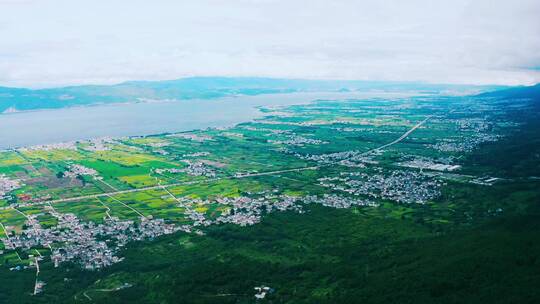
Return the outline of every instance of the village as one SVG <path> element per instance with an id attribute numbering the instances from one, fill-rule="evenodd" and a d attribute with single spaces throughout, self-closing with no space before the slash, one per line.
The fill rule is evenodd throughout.
<path id="1" fill-rule="evenodd" d="M 287 134 L 288 140 L 266 140 L 271 144 L 284 145 L 277 150 L 305 161 L 315 162 L 320 166 L 341 166 L 349 169 L 336 176 L 325 176 L 317 178 L 318 186 L 329 190 L 321 195 L 311 195 L 295 196 L 280 194 L 278 189 L 244 196 L 228 197 L 217 196 L 210 200 L 182 197 L 173 197 L 184 210 L 184 216 L 189 220 L 190 224 L 178 225 L 164 219 L 140 216 L 139 220 L 127 220 L 112 216 L 108 213 L 101 223 L 80 220 L 75 214 L 57 212 L 51 203 L 45 208 L 46 212 L 57 219 L 57 225 L 47 228 L 41 226 L 35 215 L 28 214 L 24 230 L 17 234 L 8 234 L 2 239 L 6 250 L 47 248 L 51 251 L 50 257 L 56 267 L 66 261 L 75 261 L 88 270 L 98 269 L 109 266 L 122 260 L 118 253 L 128 242 L 154 238 L 179 231 L 204 235 L 202 228 L 212 225 L 227 224 L 247 226 L 259 223 L 265 214 L 278 211 L 291 211 L 303 214 L 305 205 L 316 204 L 332 208 L 377 207 L 382 199 L 407 204 L 423 204 L 437 198 L 444 183 L 434 175 L 424 174 L 422 170 L 448 172 L 459 170 L 461 166 L 452 163 L 453 159 L 435 159 L 403 155 L 402 160 L 394 165 L 412 170 L 391 169 L 379 167 L 377 157 L 382 154 L 381 149 L 372 149 L 368 151 L 352 150 L 331 153 L 313 154 L 301 154 L 286 147 L 329 144 L 326 140 L 306 138 L 288 130 L 242 127 L 247 130 L 268 131 L 274 135 Z M 165 177 L 165 174 L 184 174 L 209 178 L 217 178 L 216 166 L 220 163 L 201 160 L 198 158 L 210 156 L 210 152 L 200 151 L 181 155 L 185 167 L 152 169 L 154 173 Z M 64 178 L 74 178 L 89 176 L 96 180 L 104 180 L 97 170 L 75 163 L 70 163 L 62 174 Z M 109 145 L 115 143 L 114 139 L 106 138 L 78 143 L 82 149 L 93 151 L 108 151 Z M 22 181 L 0 174 L 0 197 L 24 186 Z M 22 151 L 66 149 L 70 150 L 77 149 L 77 143 L 70 143 L 35 146 Z M 167 136 L 199 142 L 213 140 L 212 136 L 201 134 L 179 133 Z M 483 140 L 491 140 L 496 135 L 479 135 L 455 143 L 471 149 Z M 490 129 L 485 123 L 474 121 L 459 121 L 460 128 L 481 131 Z M 196 207 L 217 204 L 221 207 L 213 218 Z M 147 145 L 160 150 L 172 144 L 164 141 L 152 141 Z M 233 175 L 237 179 L 257 175 L 257 170 L 237 172 Z M 479 180 L 478 184 L 490 184 L 494 179 Z M 15 207 L 31 206 L 32 203 L 19 203 Z"/>
<path id="2" fill-rule="evenodd" d="M 336 114 L 331 107 L 318 107 L 305 113 L 312 116 L 305 118 L 293 112 L 287 112 L 236 126 L 150 136 L 110 137 L 18 148 L 3 153 L 10 154 L 5 172 L 0 172 L 1 229 L 0 239 L 9 269 L 15 271 L 36 270 L 36 277 L 33 294 L 45 293 L 48 285 L 39 273 L 44 267 L 61 267 L 65 264 L 75 265 L 87 271 L 97 271 L 122 262 L 129 243 L 155 239 L 177 233 L 195 237 L 206 237 L 215 226 L 235 225 L 245 227 L 259 224 L 272 213 L 303 216 L 319 208 L 351 209 L 360 213 L 385 213 L 387 208 L 428 208 L 440 200 L 445 186 L 455 180 L 488 188 L 504 180 L 490 175 L 472 176 L 464 170 L 461 156 L 478 148 L 480 144 L 501 139 L 496 126 L 485 117 L 449 118 L 442 115 L 398 115 L 402 109 L 397 105 L 380 117 L 370 115 L 371 111 L 384 110 L 385 106 L 357 109 L 352 101 L 350 107 L 340 107 Z M 264 285 L 256 289 L 256 299 L 265 299 L 272 291 Z M 493 208 L 492 216 L 502 215 L 504 208 Z"/>
<path id="3" fill-rule="evenodd" d="M 324 206 L 336 208 L 349 208 L 353 206 L 360 206 L 377 207 L 377 203 L 367 200 L 327 194 L 320 197 L 311 195 L 303 197 L 284 195 L 277 195 L 267 192 L 257 193 L 255 198 L 245 197 L 218 197 L 211 201 L 184 198 L 179 200 L 179 206 L 185 208 L 185 216 L 190 220 L 192 224 L 180 225 L 167 222 L 163 219 L 156 219 L 149 217 L 140 217 L 138 221 L 128 220 L 121 220 L 117 217 L 111 216 L 105 217 L 101 223 L 82 221 L 74 214 L 66 213 L 60 213 L 51 205 L 45 206 L 45 211 L 57 219 L 57 225 L 45 229 L 36 218 L 36 215 L 28 214 L 25 225 L 26 229 L 19 234 L 12 234 L 0 239 L 4 244 L 6 250 L 26 250 L 41 248 L 50 249 L 50 258 L 56 268 L 65 262 L 75 262 L 85 269 L 92 270 L 103 268 L 122 261 L 122 257 L 118 256 L 119 251 L 129 242 L 151 239 L 179 231 L 183 231 L 187 233 L 204 234 L 198 227 L 204 227 L 212 225 L 231 224 L 242 226 L 247 226 L 259 223 L 263 216 L 269 213 L 289 211 L 303 213 L 303 206 L 307 204 L 320 204 Z M 216 203 L 224 207 L 222 212 L 216 218 L 209 218 L 205 213 L 197 211 L 195 206 L 202 205 Z"/>
<path id="4" fill-rule="evenodd" d="M 14 179 L 9 178 L 4 174 L 0 174 L 0 198 L 4 197 L 8 193 L 21 187 L 22 185 L 21 181 Z"/>
<path id="5" fill-rule="evenodd" d="M 373 199 L 386 199 L 401 203 L 411 204 L 412 203 L 422 204 L 434 199 L 440 195 L 440 188 L 443 184 L 439 180 L 431 178 L 419 172 L 410 171 L 394 170 L 390 172 L 385 172 L 380 168 L 375 168 L 373 173 L 369 174 L 364 172 L 342 172 L 339 177 L 324 177 L 318 179 L 320 185 L 331 189 L 335 191 L 339 191 L 347 193 L 351 195 L 369 197 Z"/>
<path id="6" fill-rule="evenodd" d="M 187 228 L 165 223 L 163 219 L 151 219 L 142 217 L 139 222 L 120 220 L 115 217 L 104 218 L 103 223 L 83 222 L 73 214 L 65 214 L 57 212 L 53 207 L 49 206 L 45 210 L 58 220 L 58 224 L 49 228 L 43 228 L 36 219 L 34 215 L 27 215 L 26 228 L 22 233 L 2 238 L 5 248 L 15 250 L 19 249 L 28 250 L 32 248 L 46 248 L 51 250 L 50 257 L 56 267 L 65 262 L 70 261 L 79 263 L 84 268 L 90 270 L 98 269 L 109 266 L 122 260 L 116 255 L 119 249 L 131 241 L 150 239 L 166 234 L 170 234 L 180 230 L 186 230 Z"/>

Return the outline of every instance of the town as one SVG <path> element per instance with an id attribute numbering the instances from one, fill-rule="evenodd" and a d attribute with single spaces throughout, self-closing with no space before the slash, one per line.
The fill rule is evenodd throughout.
<path id="1" fill-rule="evenodd" d="M 413 107 L 399 107 L 400 102 L 407 103 L 411 100 L 396 100 L 391 112 L 377 100 L 369 101 L 349 100 L 346 107 L 335 101 L 320 101 L 302 106 L 300 115 L 295 108 L 270 110 L 268 117 L 228 128 L 214 128 L 154 136 L 102 138 L 28 147 L 0 152 L 0 215 L 2 250 L 4 256 L 15 256 L 4 262 L 14 271 L 38 268 L 49 262 L 58 267 L 71 262 L 90 272 L 124 262 L 123 251 L 129 243 L 159 239 L 163 236 L 179 233 L 204 237 L 211 226 L 222 225 L 250 226 L 259 224 L 272 213 L 306 214 L 316 205 L 324 208 L 377 210 L 382 207 L 409 208 L 437 203 L 445 187 L 456 180 L 486 187 L 500 181 L 498 177 L 457 174 L 464 169 L 459 159 L 483 143 L 499 140 L 504 136 L 504 127 L 510 128 L 516 125 L 490 117 L 492 109 L 479 104 L 461 117 L 455 112 L 417 116 Z M 46 291 L 47 284 L 37 273 L 34 294 Z M 257 294 L 262 299 L 270 291 L 261 287 Z"/>

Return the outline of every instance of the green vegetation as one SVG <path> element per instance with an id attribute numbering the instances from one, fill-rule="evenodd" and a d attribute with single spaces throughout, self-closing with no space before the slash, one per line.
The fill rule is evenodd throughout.
<path id="1" fill-rule="evenodd" d="M 540 299 L 536 286 L 540 284 L 540 165 L 540 100 L 533 93 L 522 106 L 503 93 L 499 96 L 447 97 L 437 95 L 391 100 L 318 101 L 305 105 L 266 110 L 266 118 L 228 128 L 113 140 L 88 141 L 64 145 L 0 152 L 0 172 L 7 180 L 20 182 L 0 200 L 1 246 L 0 303 L 254 303 L 256 285 L 273 288 L 260 303 L 537 303 Z M 110 217 L 133 222 L 136 228 L 153 219 L 192 229 L 131 242 L 117 251 L 124 260 L 96 270 L 84 270 L 77 259 L 62 263 L 56 268 L 51 260 L 53 250 L 67 245 L 57 242 L 50 247 L 8 248 L 9 240 L 33 230 L 27 218 L 34 218 L 44 230 L 57 227 L 62 220 L 57 214 L 71 214 L 84 223 L 104 224 Z M 253 201 L 266 204 L 257 215 L 260 223 L 219 224 L 232 209 L 240 215 Z M 36 278 L 35 257 L 41 256 L 39 280 L 46 282 L 42 293 L 31 295 Z M 277 212 L 270 207 L 290 199 L 296 207 Z M 116 240 L 102 238 L 111 247 Z M 343 207 L 341 202 L 361 202 Z"/>

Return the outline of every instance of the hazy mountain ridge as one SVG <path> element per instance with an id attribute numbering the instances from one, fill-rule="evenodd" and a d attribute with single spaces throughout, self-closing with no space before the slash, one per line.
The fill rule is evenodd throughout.
<path id="1" fill-rule="evenodd" d="M 486 92 L 478 95 L 484 97 L 497 97 L 507 99 L 526 98 L 536 100 L 540 100 L 540 84 L 529 86 L 523 86 L 517 87 L 491 92 Z"/>
<path id="2" fill-rule="evenodd" d="M 311 91 L 367 91 L 371 90 L 394 91 L 426 91 L 432 93 L 438 93 L 450 90 L 469 90 L 488 91 L 504 88 L 499 86 L 443 85 L 412 82 L 353 81 L 349 80 L 312 80 L 245 77 L 193 77 L 174 80 L 156 81 L 129 81 L 114 85 L 88 85 L 41 89 L 33 89 L 0 87 L 0 112 L 9 112 L 29 110 L 60 108 L 66 107 L 107 103 L 135 102 L 154 99 L 156 100 L 207 99 L 238 95 L 254 95 L 274 93 L 285 93 Z"/>

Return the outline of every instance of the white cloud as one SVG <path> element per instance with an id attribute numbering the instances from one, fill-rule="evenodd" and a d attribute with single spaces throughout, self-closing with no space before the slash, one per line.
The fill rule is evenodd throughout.
<path id="1" fill-rule="evenodd" d="M 420 80 L 433 82 L 526 84 L 540 81 L 540 56 L 540 2 L 533 0 L 504 1 L 500 0 L 446 1 L 415 0 L 411 1 L 313 1 L 216 1 L 209 0 L 187 1 L 32 1 L 0 0 L 0 85 L 27 86 L 46 86 L 87 83 L 109 83 L 137 79 L 168 79 L 198 75 L 255 76 L 389 80 Z"/>

